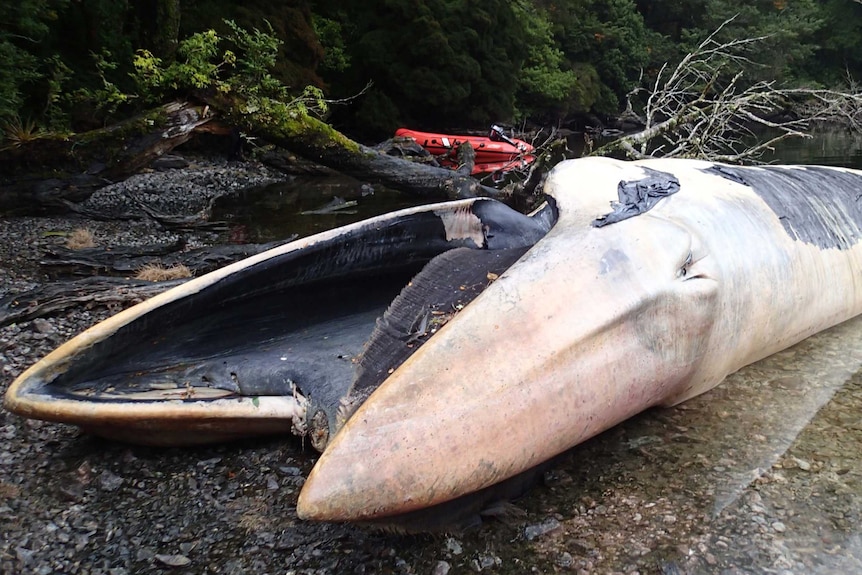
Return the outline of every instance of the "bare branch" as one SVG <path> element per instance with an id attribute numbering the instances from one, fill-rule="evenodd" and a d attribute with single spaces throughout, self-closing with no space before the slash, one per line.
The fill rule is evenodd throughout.
<path id="1" fill-rule="evenodd" d="M 766 36 L 720 42 L 716 38 L 720 31 L 734 19 L 729 18 L 672 69 L 666 63 L 659 71 L 650 89 L 639 87 L 631 91 L 626 98 L 626 115 L 640 118 L 645 128 L 640 132 L 624 136 L 592 152 L 597 156 L 621 151 L 631 158 L 662 157 L 694 157 L 732 162 L 753 161 L 783 139 L 794 137 L 810 137 L 808 132 L 813 122 L 836 122 L 855 130 L 862 130 L 862 92 L 851 81 L 849 91 L 776 88 L 772 82 L 761 82 L 745 87 L 742 72 L 731 72 L 743 65 L 754 64 L 746 54 Z M 634 98 L 648 91 L 641 117 L 635 111 Z M 755 134 L 765 131 L 771 134 L 765 141 Z"/>

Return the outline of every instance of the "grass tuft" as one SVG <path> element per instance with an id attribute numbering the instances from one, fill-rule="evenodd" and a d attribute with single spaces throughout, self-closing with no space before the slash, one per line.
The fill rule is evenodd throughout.
<path id="1" fill-rule="evenodd" d="M 192 272 L 185 264 L 178 264 L 166 267 L 159 263 L 152 263 L 145 265 L 138 270 L 135 279 L 145 281 L 165 281 L 192 277 Z"/>
<path id="2" fill-rule="evenodd" d="M 70 233 L 67 238 L 66 245 L 67 249 L 78 250 L 96 247 L 95 236 L 91 230 L 84 228 L 77 228 Z"/>

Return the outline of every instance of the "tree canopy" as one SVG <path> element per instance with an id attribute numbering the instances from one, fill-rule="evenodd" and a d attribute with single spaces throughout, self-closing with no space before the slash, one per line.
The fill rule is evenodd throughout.
<path id="1" fill-rule="evenodd" d="M 494 122 L 562 123 L 580 114 L 616 114 L 639 79 L 654 77 L 663 63 L 677 61 L 731 16 L 719 39 L 764 37 L 748 61 L 738 61 L 750 83 L 767 80 L 786 86 L 831 87 L 857 82 L 862 73 L 862 4 L 851 0 L 682 0 L 662 3 L 639 0 L 495 0 L 479 3 L 462 0 L 373 0 L 361 3 L 335 3 L 312 0 L 289 0 L 284 2 L 209 0 L 24 0 L 0 5 L 0 121 L 8 139 L 30 137 L 38 130 L 86 130 L 126 117 L 151 103 L 154 97 L 169 97 L 171 91 L 140 83 L 140 59 L 144 53 L 166 65 L 195 55 L 177 53 L 183 40 L 212 32 L 220 37 L 258 30 L 278 38 L 272 76 L 295 97 L 311 85 L 336 101 L 363 92 L 346 106 L 333 106 L 327 119 L 335 126 L 369 140 L 387 135 L 400 124 L 431 128 L 478 127 Z"/>

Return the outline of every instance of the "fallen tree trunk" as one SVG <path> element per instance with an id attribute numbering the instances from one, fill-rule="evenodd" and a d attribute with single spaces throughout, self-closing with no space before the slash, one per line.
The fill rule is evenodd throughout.
<path id="1" fill-rule="evenodd" d="M 372 181 L 416 196 L 434 198 L 458 198 L 480 196 L 500 197 L 504 195 L 500 190 L 484 185 L 468 175 L 461 174 L 448 169 L 406 160 L 356 142 L 319 120 L 306 113 L 297 113 L 281 119 L 262 120 L 253 114 L 244 113 L 246 103 L 239 98 L 222 95 L 211 95 L 204 97 L 212 107 L 221 111 L 231 121 L 263 139 L 320 164 L 363 181 Z"/>
<path id="2" fill-rule="evenodd" d="M 134 174 L 158 157 L 187 141 L 197 131 L 206 131 L 217 113 L 222 119 L 214 129 L 220 133 L 239 125 L 258 137 L 318 164 L 364 181 L 375 182 L 416 196 L 434 198 L 456 198 L 478 196 L 501 197 L 507 195 L 494 188 L 483 185 L 464 171 L 454 171 L 420 162 L 413 162 L 355 142 L 323 122 L 306 114 L 301 114 L 278 121 L 260 119 L 253 114 L 242 113 L 243 103 L 239 97 L 207 96 L 208 105 L 195 105 L 188 102 L 174 102 L 111 127 L 68 137 L 42 137 L 0 150 L 0 215 L 38 215 L 53 212 L 67 212 L 73 204 L 81 202 L 99 188 Z"/>
<path id="3" fill-rule="evenodd" d="M 81 202 L 101 186 L 127 178 L 191 137 L 195 129 L 210 121 L 213 117 L 208 108 L 186 102 L 173 102 L 118 124 L 102 129 L 66 137 L 55 136 L 35 138 L 0 150 L 0 215 L 32 215 L 68 210 L 66 202 Z"/>

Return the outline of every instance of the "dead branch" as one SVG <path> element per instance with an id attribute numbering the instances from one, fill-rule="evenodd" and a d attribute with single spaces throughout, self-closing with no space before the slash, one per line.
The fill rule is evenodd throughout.
<path id="1" fill-rule="evenodd" d="M 715 39 L 717 35 L 733 18 L 725 22 L 672 69 L 667 64 L 661 68 L 651 88 L 637 88 L 628 94 L 626 113 L 641 119 L 645 126 L 642 131 L 622 137 L 593 151 L 592 155 L 605 155 L 620 151 L 632 159 L 655 157 L 689 157 L 728 162 L 754 161 L 781 140 L 793 137 L 809 138 L 811 125 L 816 122 L 838 121 L 852 129 L 862 129 L 862 93 L 854 87 L 849 91 L 798 89 L 780 89 L 772 82 L 758 82 L 749 86 L 744 84 L 743 72 L 733 72 L 739 65 L 753 63 L 747 53 L 766 36 L 720 42 Z M 634 113 L 633 98 L 647 93 L 642 114 Z M 756 136 L 765 129 L 771 136 L 766 139 Z"/>
<path id="2" fill-rule="evenodd" d="M 209 123 L 214 117 L 208 107 L 184 102 L 173 102 L 151 110 L 112 126 L 76 135 L 47 135 L 22 144 L 0 148 L 0 213 L 24 215 L 67 210 L 68 202 L 80 202 L 90 196 L 93 191 L 114 181 L 124 179 L 191 138 L 195 130 Z"/>
<path id="3" fill-rule="evenodd" d="M 99 248 L 89 248 L 74 250 L 63 247 L 54 247 L 48 250 L 40 261 L 40 265 L 52 276 L 84 275 L 105 274 L 110 275 L 133 276 L 146 265 L 158 265 L 166 267 L 183 266 L 187 268 L 195 275 L 202 275 L 236 261 L 265 251 L 288 241 L 284 240 L 261 244 L 230 244 L 197 248 L 189 250 L 185 250 L 185 239 L 173 243 L 138 246 L 114 246 L 109 249 Z"/>

